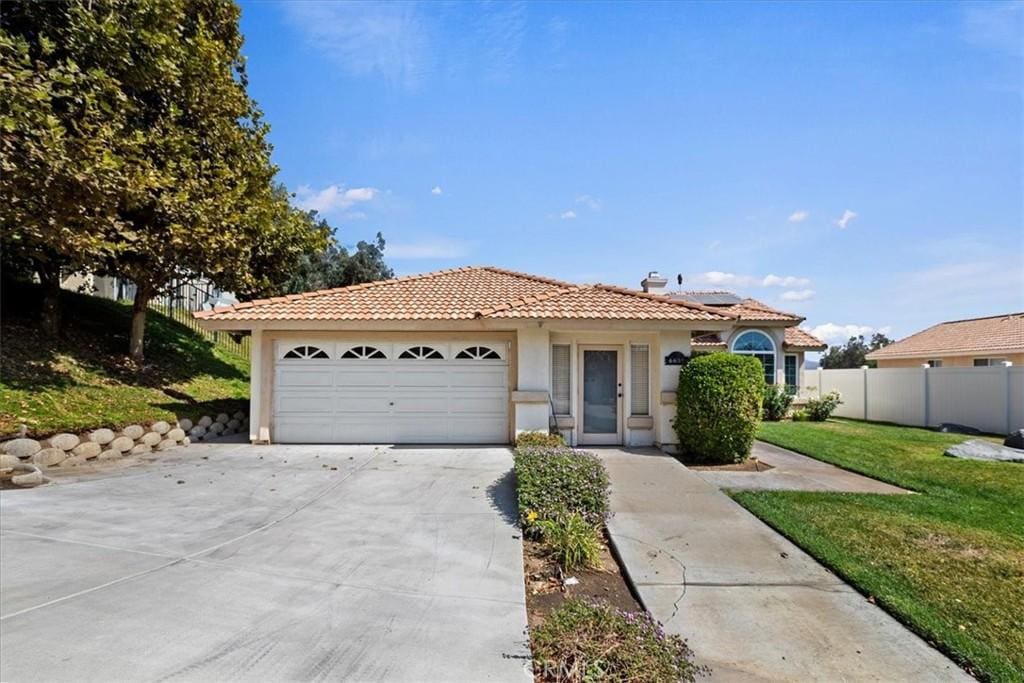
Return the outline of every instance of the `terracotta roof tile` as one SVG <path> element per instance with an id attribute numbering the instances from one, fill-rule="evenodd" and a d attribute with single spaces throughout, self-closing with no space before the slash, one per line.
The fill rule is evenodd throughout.
<path id="1" fill-rule="evenodd" d="M 944 322 L 933 326 L 890 345 L 868 354 L 867 358 L 874 360 L 890 358 L 909 358 L 930 356 L 996 352 L 1024 352 L 1024 311 L 982 318 Z"/>
<path id="2" fill-rule="evenodd" d="M 465 267 L 339 288 L 252 301 L 195 313 L 195 317 L 206 320 L 453 320 L 481 318 L 552 318 L 674 320 L 727 320 L 735 318 L 730 313 L 693 303 L 669 301 L 660 296 L 603 285 L 576 285 L 552 279 L 491 267 Z"/>

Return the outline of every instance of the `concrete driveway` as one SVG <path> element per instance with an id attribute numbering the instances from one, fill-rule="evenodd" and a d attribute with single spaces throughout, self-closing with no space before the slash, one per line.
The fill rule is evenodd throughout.
<path id="1" fill-rule="evenodd" d="M 199 444 L 162 457 L 159 461 L 119 471 L 63 477 L 40 489 L 2 491 L 0 501 L 0 680 L 321 680 L 529 680 L 521 546 L 516 525 L 510 451 L 503 448 L 421 448 L 333 446 L 265 446 Z"/>

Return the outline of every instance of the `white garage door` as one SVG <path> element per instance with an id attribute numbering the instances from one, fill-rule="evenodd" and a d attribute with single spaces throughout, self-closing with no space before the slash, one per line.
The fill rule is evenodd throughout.
<path id="1" fill-rule="evenodd" d="M 367 341 L 354 342 L 276 342 L 272 439 L 280 443 L 506 443 L 509 439 L 508 349 L 506 342 L 421 342 L 399 343 Z"/>

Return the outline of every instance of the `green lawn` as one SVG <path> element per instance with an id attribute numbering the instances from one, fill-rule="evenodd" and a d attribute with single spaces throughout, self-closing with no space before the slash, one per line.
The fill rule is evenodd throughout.
<path id="1" fill-rule="evenodd" d="M 895 496 L 798 492 L 734 492 L 730 495 L 982 679 L 1024 682 L 1024 464 L 972 462 L 942 456 L 945 448 L 968 437 L 911 428 L 844 420 L 831 420 L 825 423 L 795 422 L 764 423 L 757 436 L 763 440 L 916 491 L 917 495 Z"/>
<path id="2" fill-rule="evenodd" d="M 248 395 L 248 362 L 242 357 L 212 343 L 184 325 L 151 310 L 147 318 L 145 367 L 135 367 L 126 355 L 131 306 L 66 291 L 61 299 L 64 318 L 63 334 L 57 339 L 42 332 L 36 319 L 40 296 L 36 287 L 4 283 L 0 325 L 0 435 L 11 435 L 24 423 L 32 435 L 44 436 L 61 431 L 78 432 L 103 426 L 112 427 L 221 412 L 233 412 L 246 406 Z"/>

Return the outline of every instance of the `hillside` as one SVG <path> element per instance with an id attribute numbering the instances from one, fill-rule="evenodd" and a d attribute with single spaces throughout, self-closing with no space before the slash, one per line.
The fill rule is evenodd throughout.
<path id="1" fill-rule="evenodd" d="M 186 326 L 151 310 L 147 318 L 145 367 L 136 367 L 127 356 L 130 306 L 77 293 L 62 293 L 63 334 L 58 340 L 43 333 L 38 325 L 39 289 L 30 285 L 4 283 L 0 311 L 0 436 L 11 435 L 24 423 L 32 435 L 41 437 L 60 431 L 78 432 L 103 426 L 116 427 L 133 424 L 245 409 L 248 397 L 248 360 L 209 341 Z"/>

